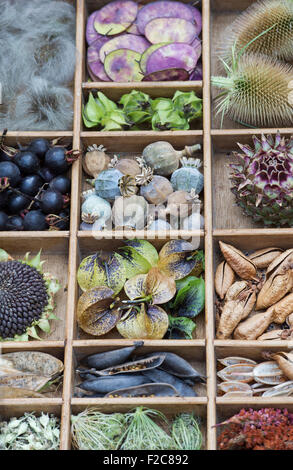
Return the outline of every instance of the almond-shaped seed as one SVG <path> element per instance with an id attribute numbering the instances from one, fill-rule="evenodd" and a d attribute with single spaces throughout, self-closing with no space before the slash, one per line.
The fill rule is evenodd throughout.
<path id="1" fill-rule="evenodd" d="M 289 268 L 291 261 L 292 263 L 293 253 L 293 249 L 289 249 L 282 253 L 268 266 L 266 274 L 266 278 L 268 278 L 275 270 L 279 270 L 279 269 L 283 264 L 287 265 L 287 268 Z"/>
<path id="2" fill-rule="evenodd" d="M 243 309 L 242 320 L 243 320 L 248 317 L 248 316 L 252 311 L 255 305 L 256 301 L 256 294 L 257 293 L 253 292 L 251 293 L 250 293 L 245 301 Z"/>
<path id="3" fill-rule="evenodd" d="M 288 396 L 292 395 L 293 391 L 293 381 L 288 381 L 270 388 L 261 395 L 264 397 L 284 396 Z"/>
<path id="4" fill-rule="evenodd" d="M 251 359 L 247 358 L 232 356 L 231 357 L 227 357 L 222 359 L 218 359 L 218 362 L 223 365 L 226 366 L 228 366 L 238 364 L 249 364 L 256 365 L 257 363 L 257 362 Z"/>
<path id="5" fill-rule="evenodd" d="M 225 393 L 222 397 L 223 398 L 232 398 L 243 397 L 248 396 L 246 397 L 253 396 L 253 394 L 252 390 L 246 391 L 233 391 Z"/>
<path id="6" fill-rule="evenodd" d="M 289 328 L 293 329 L 293 313 L 291 313 L 286 319 L 286 323 L 288 324 Z"/>
<path id="7" fill-rule="evenodd" d="M 226 302 L 223 308 L 218 327 L 216 334 L 216 339 L 228 339 L 231 335 L 241 320 L 243 313 L 243 304 L 238 301 L 231 300 Z"/>
<path id="8" fill-rule="evenodd" d="M 248 288 L 248 283 L 245 281 L 236 281 L 238 282 L 234 282 L 229 288 L 226 294 L 226 300 L 237 300 L 239 296 L 244 290 Z"/>
<path id="9" fill-rule="evenodd" d="M 220 299 L 224 299 L 225 296 L 229 288 L 234 283 L 235 279 L 235 274 L 233 270 L 226 261 L 222 261 L 224 262 L 220 263 L 216 271 L 215 278 L 215 288 L 217 293 L 220 298 Z"/>
<path id="10" fill-rule="evenodd" d="M 268 279 L 263 286 L 257 297 L 256 310 L 261 310 L 270 307 L 280 301 L 286 294 L 292 290 L 293 286 L 293 270 L 289 268 L 285 273 L 273 276 Z"/>
<path id="11" fill-rule="evenodd" d="M 273 322 L 279 324 L 281 324 L 285 322 L 288 316 L 290 316 L 293 312 L 293 293 L 290 293 L 272 307 L 274 311 Z"/>
<path id="12" fill-rule="evenodd" d="M 286 379 L 283 372 L 275 361 L 267 361 L 262 363 L 261 363 L 254 367 L 253 372 L 253 377 L 255 381 L 261 383 L 269 385 L 276 385 L 286 381 Z"/>
<path id="13" fill-rule="evenodd" d="M 249 259 L 254 262 L 255 266 L 259 269 L 263 269 L 268 267 L 279 255 L 283 253 L 283 251 L 281 248 L 271 247 L 269 248 L 262 249 L 254 252 L 248 256 Z"/>
<path id="14" fill-rule="evenodd" d="M 271 308 L 265 312 L 262 312 L 254 315 L 239 324 L 234 333 L 233 338 L 239 340 L 255 340 L 264 333 L 272 321 L 273 314 L 273 310 Z"/>
<path id="15" fill-rule="evenodd" d="M 226 393 L 231 392 L 236 392 L 251 391 L 251 389 L 250 384 L 237 381 L 229 381 L 227 382 L 223 382 L 218 385 L 218 389 L 222 392 Z"/>
<path id="16" fill-rule="evenodd" d="M 255 367 L 255 365 L 251 364 L 234 364 L 223 369 L 217 373 L 218 377 L 222 379 L 224 381 L 228 381 L 248 383 L 253 381 L 254 380 L 253 375 L 253 371 Z"/>
<path id="17" fill-rule="evenodd" d="M 254 263 L 239 250 L 231 245 L 224 243 L 220 241 L 219 243 L 221 251 L 225 259 L 230 266 L 240 278 L 248 280 L 258 280 L 256 267 Z"/>
<path id="18" fill-rule="evenodd" d="M 279 329 L 277 330 L 273 330 L 265 333 L 258 337 L 257 340 L 262 341 L 282 340 L 281 336 L 284 331 L 284 330 Z"/>

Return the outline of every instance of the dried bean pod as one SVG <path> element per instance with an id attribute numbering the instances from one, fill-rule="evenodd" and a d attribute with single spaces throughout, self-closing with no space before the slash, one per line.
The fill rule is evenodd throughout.
<path id="1" fill-rule="evenodd" d="M 188 385 L 184 383 L 184 381 L 177 377 L 163 370 L 158 369 L 154 369 L 149 371 L 142 371 L 143 376 L 145 376 L 147 380 L 156 383 L 166 383 L 173 386 L 179 392 L 180 396 L 189 397 L 196 397 L 197 395 L 193 388 Z"/>
<path id="2" fill-rule="evenodd" d="M 254 263 L 239 250 L 231 245 L 224 243 L 220 241 L 219 243 L 221 251 L 225 259 L 230 266 L 240 278 L 247 280 L 258 280 L 256 267 Z"/>
<path id="3" fill-rule="evenodd" d="M 218 372 L 217 375 L 219 377 L 224 381 L 240 382 L 247 383 L 254 381 L 253 376 L 253 372 L 255 365 L 253 364 L 234 364 L 232 365 L 227 367 Z"/>
<path id="4" fill-rule="evenodd" d="M 226 381 L 219 384 L 218 387 L 219 390 L 225 393 L 234 392 L 240 392 L 251 391 L 251 389 L 250 384 L 237 381 Z"/>
<path id="5" fill-rule="evenodd" d="M 164 353 L 159 355 L 155 355 L 151 357 L 137 360 L 138 361 L 129 362 L 108 368 L 98 372 L 99 376 L 104 376 L 120 374 L 136 373 L 144 370 L 148 370 L 156 368 L 160 366 L 163 362 L 165 358 Z"/>
<path id="6" fill-rule="evenodd" d="M 181 378 L 188 379 L 192 379 L 195 381 L 201 381 L 205 382 L 204 377 L 195 369 L 186 360 L 174 353 L 166 352 L 162 352 L 164 353 L 160 353 L 165 355 L 165 359 L 160 367 L 167 372 Z M 159 354 L 159 353 L 152 353 L 155 354 Z"/>
<path id="7" fill-rule="evenodd" d="M 172 385 L 165 383 L 149 383 L 151 384 L 146 384 L 133 387 L 129 387 L 124 389 L 116 390 L 104 396 L 109 397 L 115 396 L 120 397 L 147 397 L 151 395 L 164 397 L 165 396 L 179 396 L 178 391 Z"/>
<path id="8" fill-rule="evenodd" d="M 2 356 L 12 362 L 13 366 L 17 369 L 22 372 L 27 372 L 32 374 L 39 375 L 46 377 L 53 377 L 59 375 L 63 371 L 64 367 L 63 362 L 51 355 L 46 353 L 35 351 L 23 351 L 19 352 L 6 353 Z"/>
<path id="9" fill-rule="evenodd" d="M 86 358 L 86 362 L 89 367 L 92 367 L 98 370 L 102 370 L 122 363 L 123 361 L 127 361 L 133 352 L 139 347 L 143 346 L 144 342 L 142 341 L 137 341 L 133 343 L 133 346 L 131 346 L 101 353 L 91 355 Z"/>
<path id="10" fill-rule="evenodd" d="M 249 255 L 248 257 L 255 265 L 258 269 L 263 269 L 268 267 L 283 251 L 281 248 L 271 247 L 270 248 L 266 248 L 264 249 L 258 250 Z"/>
<path id="11" fill-rule="evenodd" d="M 282 383 L 286 380 L 282 370 L 279 368 L 278 364 L 274 361 L 268 361 L 261 363 L 254 367 L 253 372 L 253 379 L 257 382 L 270 385 L 274 385 Z"/>
<path id="12" fill-rule="evenodd" d="M 256 365 L 257 364 L 256 361 L 252 360 L 252 359 L 240 357 L 236 357 L 232 356 L 233 357 L 227 357 L 223 359 L 217 359 L 219 363 L 225 366 L 228 366 L 236 364 L 252 364 Z"/>
<path id="13" fill-rule="evenodd" d="M 220 298 L 220 299 L 224 299 L 225 296 L 229 288 L 231 287 L 235 280 L 235 274 L 233 270 L 226 261 L 222 261 L 224 262 L 220 263 L 216 271 L 215 278 L 215 289 Z"/>
<path id="14" fill-rule="evenodd" d="M 122 389 L 127 387 L 141 385 L 147 383 L 147 379 L 143 375 L 139 374 L 135 375 L 134 374 L 130 376 L 126 375 L 106 376 L 84 381 L 79 387 L 84 390 L 97 393 L 103 393 L 105 394 L 113 391 L 114 390 Z"/>

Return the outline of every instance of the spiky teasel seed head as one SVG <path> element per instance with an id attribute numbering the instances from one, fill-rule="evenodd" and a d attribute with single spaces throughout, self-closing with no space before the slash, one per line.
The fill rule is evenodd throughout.
<path id="1" fill-rule="evenodd" d="M 218 114 L 222 114 L 222 121 L 225 115 L 229 117 L 233 120 L 248 125 L 259 127 L 290 127 L 293 123 L 293 106 L 290 99 L 290 92 L 292 89 L 293 71 L 293 67 L 277 60 L 263 55 L 255 54 L 245 54 L 233 60 L 233 66 L 231 67 L 225 64 L 227 77 L 212 77 L 211 81 L 212 85 L 224 91 L 215 99 L 218 99 L 217 110 Z"/>
<path id="2" fill-rule="evenodd" d="M 261 135 L 261 140 L 253 135 L 254 149 L 247 145 L 238 144 L 243 154 L 235 152 L 235 156 L 240 159 L 240 164 L 230 164 L 231 170 L 230 178 L 232 183 L 232 191 L 236 198 L 237 203 L 243 210 L 245 214 L 253 218 L 255 222 L 260 222 L 266 226 L 275 227 L 281 227 L 287 225 L 293 228 L 293 136 L 289 139 L 282 137 L 279 132 L 274 139 L 272 135 L 265 136 Z"/>
<path id="3" fill-rule="evenodd" d="M 236 50 L 239 51 L 256 37 L 259 38 L 252 42 L 247 49 L 247 52 L 258 53 L 284 60 L 289 61 L 293 59 L 293 0 L 262 0 L 255 3 L 236 18 L 234 22 L 227 27 L 223 35 L 223 39 L 218 52 L 219 56 L 227 62 L 231 62 L 231 47 L 236 43 Z M 267 34 L 260 36 L 262 32 L 271 29 Z"/>
<path id="4" fill-rule="evenodd" d="M 37 327 L 46 333 L 50 333 L 50 325 L 49 320 L 57 318 L 53 315 L 54 305 L 53 297 L 60 287 L 59 282 L 52 276 L 48 273 L 43 273 L 42 268 L 43 263 L 40 259 L 40 252 L 34 258 L 30 259 L 28 253 L 24 260 L 18 261 L 12 259 L 4 250 L 0 250 L 0 341 L 26 341 L 31 337 L 35 339 L 40 339 L 37 332 Z"/>

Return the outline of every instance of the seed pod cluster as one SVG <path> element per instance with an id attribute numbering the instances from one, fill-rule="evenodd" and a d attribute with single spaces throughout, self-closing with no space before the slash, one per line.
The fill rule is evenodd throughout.
<path id="1" fill-rule="evenodd" d="M 254 340 L 259 339 L 263 340 L 278 339 L 291 337 L 293 306 L 293 249 L 283 250 L 275 247 L 260 249 L 247 256 L 234 246 L 219 242 L 220 248 L 225 260 L 218 265 L 215 277 L 215 289 L 220 299 L 218 312 L 220 313 L 217 328 L 216 338 L 221 339 L 227 339 L 232 337 L 238 340 Z M 269 327 L 275 330 L 266 332 Z M 276 325 L 282 325 L 280 330 Z"/>
<path id="2" fill-rule="evenodd" d="M 275 353 L 266 352 L 263 355 L 265 359 L 270 359 L 259 363 L 249 358 L 241 357 L 228 357 L 221 359 L 217 359 L 220 365 L 220 369 L 217 374 L 218 378 L 222 381 L 218 385 L 218 392 L 226 398 L 236 396 L 268 396 L 272 397 L 277 396 L 289 396 L 293 395 L 293 355 L 292 351 L 288 352 L 283 351 Z"/>

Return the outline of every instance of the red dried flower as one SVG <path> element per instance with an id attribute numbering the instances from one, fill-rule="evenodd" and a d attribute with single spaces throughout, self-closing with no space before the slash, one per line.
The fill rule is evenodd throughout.
<path id="1" fill-rule="evenodd" d="M 226 426 L 218 438 L 218 446 L 220 450 L 230 450 L 234 449 L 245 450 L 293 450 L 293 414 L 289 413 L 287 409 L 282 409 L 267 408 L 258 410 L 249 409 L 249 410 L 242 409 L 238 414 L 233 416 L 228 420 L 218 426 Z"/>

